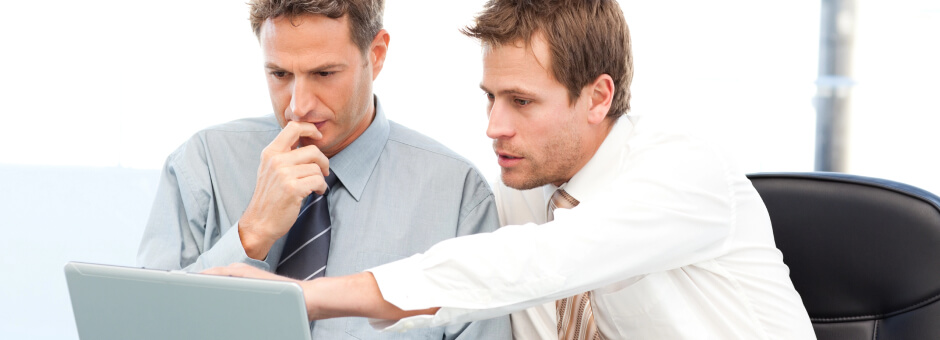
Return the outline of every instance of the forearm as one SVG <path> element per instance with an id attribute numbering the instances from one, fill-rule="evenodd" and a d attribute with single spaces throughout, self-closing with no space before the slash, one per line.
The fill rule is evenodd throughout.
<path id="1" fill-rule="evenodd" d="M 238 221 L 231 224 L 224 214 L 213 214 L 209 211 L 242 210 L 237 206 L 226 206 L 213 195 L 213 187 L 217 186 L 210 175 L 212 167 L 201 156 L 200 150 L 204 149 L 200 139 L 195 138 L 169 156 L 161 174 L 160 181 L 138 251 L 137 262 L 140 266 L 158 269 L 176 270 L 180 269 L 193 272 L 234 263 L 245 263 L 265 270 L 269 268 L 268 264 L 247 257 L 237 231 Z"/>
<path id="2" fill-rule="evenodd" d="M 237 230 L 231 229 L 223 231 L 221 236 L 216 240 L 211 248 L 201 251 L 198 246 L 187 238 L 183 241 L 174 240 L 170 237 L 146 237 L 142 243 L 138 257 L 138 265 L 149 268 L 173 270 L 180 269 L 189 272 L 197 272 L 214 267 L 226 266 L 235 263 L 244 263 L 265 271 L 270 270 L 270 265 L 266 262 L 253 259 L 247 256 L 240 243 Z"/>
<path id="3" fill-rule="evenodd" d="M 411 316 L 424 314 L 428 315 L 436 313 L 439 307 L 420 310 L 405 311 L 388 302 L 383 297 L 373 276 L 369 271 L 340 277 L 326 277 L 300 283 L 304 290 L 309 319 L 315 320 L 339 317 L 365 317 L 378 319 L 395 320 Z"/>

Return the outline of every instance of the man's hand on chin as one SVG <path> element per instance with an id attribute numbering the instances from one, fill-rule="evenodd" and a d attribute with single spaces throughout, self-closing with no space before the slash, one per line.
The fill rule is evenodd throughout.
<path id="1" fill-rule="evenodd" d="M 301 138 L 320 139 L 322 135 L 314 124 L 292 121 L 287 123 L 274 140 L 262 151 L 255 190 L 249 203 L 238 222 L 238 230 L 241 241 L 247 256 L 257 260 L 264 260 L 273 244 L 287 233 L 295 222 L 305 198 L 314 192 L 322 195 L 328 189 L 324 177 L 329 174 L 329 159 L 314 145 L 299 147 Z"/>

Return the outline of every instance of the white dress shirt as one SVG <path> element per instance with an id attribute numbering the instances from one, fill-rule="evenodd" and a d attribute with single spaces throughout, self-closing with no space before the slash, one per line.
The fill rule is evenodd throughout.
<path id="1" fill-rule="evenodd" d="M 774 242 L 769 217 L 761 198 L 748 180 L 718 148 L 689 134 L 669 133 L 647 118 L 628 116 L 620 118 L 592 159 L 563 188 L 582 203 L 572 209 L 555 210 L 554 221 L 546 222 L 546 205 L 556 187 L 549 185 L 521 192 L 498 183 L 496 193 L 502 228 L 492 233 L 461 237 L 441 242 L 422 254 L 371 269 L 385 300 L 405 310 L 442 307 L 435 315 L 416 316 L 393 322 L 373 321 L 373 326 L 396 331 L 464 322 L 511 312 L 516 339 L 556 339 L 554 300 L 592 289 L 592 303 L 598 328 L 609 339 L 816 339 L 811 324 Z"/>

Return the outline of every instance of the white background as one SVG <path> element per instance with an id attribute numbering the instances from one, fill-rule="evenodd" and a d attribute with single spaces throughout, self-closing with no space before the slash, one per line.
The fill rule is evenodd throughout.
<path id="1" fill-rule="evenodd" d="M 271 113 L 257 42 L 249 27 L 245 2 L 227 0 L 138 2 L 109 0 L 92 2 L 54 1 L 4 3 L 0 34 L 0 259 L 5 271 L 0 277 L 0 339 L 76 338 L 62 267 L 67 260 L 133 265 L 136 249 L 154 193 L 159 169 L 167 155 L 200 128 L 234 119 Z M 739 0 L 621 1 L 633 38 L 636 73 L 633 88 L 633 114 L 668 116 L 678 124 L 704 129 L 728 145 L 745 171 L 812 171 L 815 115 L 812 105 L 817 74 L 819 1 L 760 2 Z M 940 193 L 940 166 L 936 154 L 940 107 L 934 99 L 940 91 L 940 43 L 940 0 L 885 1 L 861 0 L 859 6 L 849 172 L 897 180 Z M 392 35 L 388 60 L 375 88 L 390 118 L 437 139 L 471 160 L 491 179 L 499 174 L 485 131 L 485 98 L 478 87 L 481 72 L 479 44 L 457 33 L 482 8 L 481 1 L 392 1 L 386 5 L 385 25 Z"/>

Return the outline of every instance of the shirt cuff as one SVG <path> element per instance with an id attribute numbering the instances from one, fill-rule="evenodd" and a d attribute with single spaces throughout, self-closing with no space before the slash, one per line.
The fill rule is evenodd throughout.
<path id="1" fill-rule="evenodd" d="M 422 254 L 417 254 L 410 257 L 366 270 L 373 274 L 383 298 L 388 302 L 403 310 L 414 310 L 434 307 L 427 294 L 429 290 L 423 288 L 422 272 L 419 264 Z M 433 327 L 435 315 L 418 315 L 397 320 L 369 319 L 369 323 L 374 329 L 384 332 L 404 332 L 412 329 Z M 426 294 L 418 294 L 422 291 Z"/>
<path id="2" fill-rule="evenodd" d="M 427 295 L 431 290 L 424 286 L 423 274 L 420 264 L 422 254 L 417 254 L 410 257 L 366 270 L 372 273 L 383 298 L 388 302 L 403 310 L 415 310 L 436 307 Z"/>

